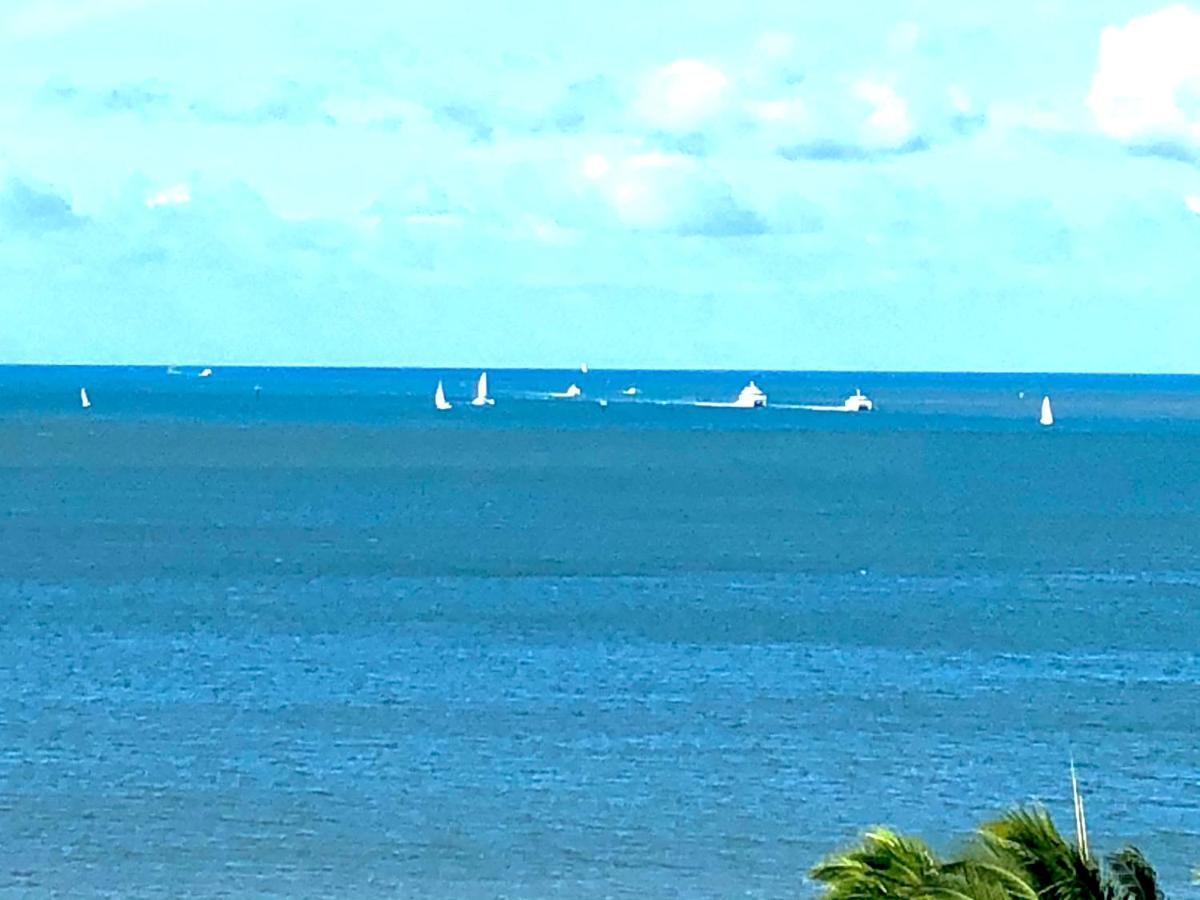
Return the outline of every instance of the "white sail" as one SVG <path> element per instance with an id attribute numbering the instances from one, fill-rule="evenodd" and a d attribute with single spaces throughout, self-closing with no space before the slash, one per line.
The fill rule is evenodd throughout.
<path id="1" fill-rule="evenodd" d="M 448 410 L 453 407 L 446 399 L 442 380 L 438 380 L 434 398 L 435 408 L 439 410 Z"/>
<path id="2" fill-rule="evenodd" d="M 553 392 L 549 395 L 554 398 L 563 399 L 571 399 L 580 397 L 582 394 L 582 390 L 577 384 L 573 383 L 564 391 L 558 392 Z"/>
<path id="3" fill-rule="evenodd" d="M 495 400 L 488 396 L 488 382 L 486 371 L 481 373 L 478 380 L 477 385 L 476 395 L 471 402 L 473 406 L 485 406 L 494 405 Z"/>
<path id="4" fill-rule="evenodd" d="M 589 370 L 587 363 L 583 363 L 580 367 L 581 374 L 588 374 Z"/>
<path id="5" fill-rule="evenodd" d="M 630 386 L 623 390 L 623 394 L 627 396 L 635 396 L 639 394 L 639 389 L 635 386 Z"/>
<path id="6" fill-rule="evenodd" d="M 212 373 L 212 369 L 206 367 L 199 372 L 198 377 L 203 378 L 211 377 Z"/>
<path id="7" fill-rule="evenodd" d="M 90 408 L 91 402 L 87 393 L 86 388 L 80 388 L 80 399 L 81 407 L 85 409 Z"/>
<path id="8" fill-rule="evenodd" d="M 1042 426 L 1050 426 L 1054 424 L 1054 420 L 1049 396 L 1044 396 L 1042 400 L 1040 416 L 1039 421 Z"/>

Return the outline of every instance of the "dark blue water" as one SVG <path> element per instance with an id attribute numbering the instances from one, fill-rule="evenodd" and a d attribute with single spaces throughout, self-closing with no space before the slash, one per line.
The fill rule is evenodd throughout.
<path id="1" fill-rule="evenodd" d="M 7 368 L 0 379 L 0 894 L 145 896 L 648 897 L 807 897 L 804 873 L 816 858 L 877 821 L 904 827 L 947 847 L 979 821 L 1016 801 L 1039 797 L 1069 824 L 1067 759 L 1078 761 L 1095 845 L 1140 844 L 1178 897 L 1200 857 L 1200 564 L 1200 379 L 1061 376 L 963 376 L 716 373 L 491 372 L 494 409 L 431 410 L 432 385 L 444 377 L 452 401 L 470 397 L 475 372 L 236 370 L 128 370 Z M 697 409 L 687 401 L 730 399 L 752 374 L 777 404 L 838 402 L 859 386 L 878 403 L 874 415 Z M 1040 396 L 1051 392 L 1059 425 L 1036 426 Z M 586 390 L 582 402 L 545 399 L 574 380 Z M 618 394 L 630 382 L 645 392 L 633 402 Z"/>

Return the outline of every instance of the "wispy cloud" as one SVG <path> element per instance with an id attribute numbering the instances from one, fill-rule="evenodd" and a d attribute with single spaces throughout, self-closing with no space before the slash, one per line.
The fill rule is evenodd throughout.
<path id="1" fill-rule="evenodd" d="M 1105 134 L 1160 156 L 1189 158 L 1200 145 L 1200 13 L 1180 4 L 1131 20 L 1125 25 L 1106 28 L 1100 38 L 1098 60 L 1087 101 L 1099 129 Z"/>

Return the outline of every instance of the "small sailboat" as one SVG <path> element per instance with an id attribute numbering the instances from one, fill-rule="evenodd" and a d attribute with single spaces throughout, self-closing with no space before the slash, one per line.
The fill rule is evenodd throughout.
<path id="1" fill-rule="evenodd" d="M 637 396 L 639 393 L 639 389 L 635 386 L 628 386 L 622 393 L 626 396 Z"/>
<path id="2" fill-rule="evenodd" d="M 87 409 L 91 407 L 91 402 L 85 387 L 80 389 L 80 404 L 83 409 Z"/>
<path id="3" fill-rule="evenodd" d="M 435 391 L 434 398 L 435 409 L 443 411 L 451 409 L 452 405 L 446 399 L 442 380 L 439 380 Z"/>
<path id="4" fill-rule="evenodd" d="M 1048 395 L 1043 397 L 1042 401 L 1039 421 L 1042 426 L 1052 426 L 1054 421 L 1050 399 Z"/>
<path id="5" fill-rule="evenodd" d="M 581 389 L 577 384 L 573 383 L 564 391 L 560 392 L 553 392 L 550 396 L 560 399 L 572 399 L 580 397 L 583 394 Z"/>
<path id="6" fill-rule="evenodd" d="M 583 363 L 580 367 L 581 374 L 588 374 L 589 370 L 587 363 Z"/>
<path id="7" fill-rule="evenodd" d="M 206 367 L 201 370 L 198 375 L 199 378 L 206 378 L 211 377 L 213 373 L 211 368 Z"/>
<path id="8" fill-rule="evenodd" d="M 477 407 L 491 406 L 495 403 L 494 399 L 488 396 L 488 380 L 486 371 L 480 374 L 477 384 L 476 394 L 470 404 Z"/>

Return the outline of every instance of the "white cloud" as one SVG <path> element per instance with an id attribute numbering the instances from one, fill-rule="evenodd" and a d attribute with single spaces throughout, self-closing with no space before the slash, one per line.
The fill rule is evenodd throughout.
<path id="1" fill-rule="evenodd" d="M 177 184 L 158 191 L 146 197 L 144 202 L 147 207 L 152 208 L 161 206 L 180 205 L 189 203 L 192 199 L 190 189 L 187 184 Z"/>
<path id="2" fill-rule="evenodd" d="M 681 59 L 659 68 L 647 80 L 637 104 L 638 110 L 644 118 L 660 127 L 677 130 L 688 130 L 711 118 L 724 108 L 730 84 L 728 76 L 716 66 L 694 59 Z"/>
<path id="3" fill-rule="evenodd" d="M 1124 27 L 1108 27 L 1101 33 L 1098 62 L 1087 103 L 1101 131 L 1122 141 L 1178 139 L 1200 144 L 1200 14 L 1183 5 L 1174 5 L 1148 15 L 1132 19 Z"/>
<path id="4" fill-rule="evenodd" d="M 1200 215 L 1200 195 L 1187 195 L 1184 199 L 1185 207 L 1194 214 Z"/>
<path id="5" fill-rule="evenodd" d="M 10 15 L 0 24 L 0 32 L 26 38 L 54 35 L 100 20 L 152 5 L 155 0 L 35 0 Z"/>
<path id="6" fill-rule="evenodd" d="M 587 156 L 583 161 L 581 165 L 581 170 L 585 178 L 591 181 L 596 181 L 605 177 L 611 169 L 611 165 L 608 160 L 603 154 L 594 153 Z"/>
<path id="7" fill-rule="evenodd" d="M 960 85 L 952 85 L 947 89 L 947 93 L 952 106 L 957 113 L 965 115 L 972 112 L 973 106 L 970 96 Z"/>
<path id="8" fill-rule="evenodd" d="M 597 185 L 600 195 L 622 225 L 633 230 L 660 231 L 683 234 L 718 236 L 757 234 L 763 230 L 763 224 L 754 213 L 740 206 L 735 200 L 727 183 L 715 172 L 692 157 L 680 154 L 649 152 L 630 155 L 614 165 L 609 176 Z"/>
<path id="9" fill-rule="evenodd" d="M 865 136 L 870 142 L 887 146 L 898 146 L 910 140 L 913 135 L 913 126 L 906 101 L 889 85 L 865 79 L 855 84 L 854 95 L 861 100 L 871 105 L 873 109 L 864 123 Z"/>

